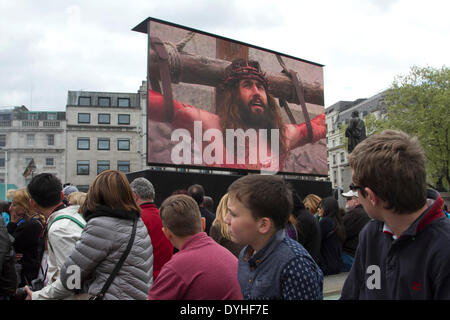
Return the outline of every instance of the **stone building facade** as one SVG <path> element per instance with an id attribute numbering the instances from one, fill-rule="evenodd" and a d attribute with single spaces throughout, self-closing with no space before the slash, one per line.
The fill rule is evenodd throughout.
<path id="1" fill-rule="evenodd" d="M 31 179 L 34 174 L 42 172 L 49 172 L 54 174 L 63 181 L 65 180 L 66 144 L 66 112 L 34 112 L 29 110 L 24 106 L 4 109 L 0 111 L 0 199 L 6 199 L 5 183 L 8 189 L 15 189 L 25 187 Z M 25 172 L 31 162 L 31 170 Z"/>
<path id="2" fill-rule="evenodd" d="M 95 177 L 104 170 L 113 169 L 119 170 L 125 173 L 142 170 L 144 164 L 143 157 L 142 140 L 145 130 L 142 121 L 141 105 L 142 101 L 139 93 L 122 93 L 79 91 L 69 91 L 66 110 L 67 118 L 67 137 L 66 146 L 67 150 L 66 169 L 66 182 L 76 186 L 81 191 L 86 191 Z"/>
<path id="3" fill-rule="evenodd" d="M 329 172 L 329 176 L 333 189 L 339 191 L 348 191 L 351 180 L 351 170 L 348 161 L 348 154 L 344 130 L 340 129 L 345 125 L 348 125 L 353 111 L 358 111 L 361 119 L 370 114 L 374 114 L 379 119 L 385 112 L 384 103 L 385 91 L 383 91 L 367 99 L 358 99 L 354 101 L 340 101 L 332 105 L 326 109 L 327 139 L 327 148 L 328 152 L 327 159 Z"/>

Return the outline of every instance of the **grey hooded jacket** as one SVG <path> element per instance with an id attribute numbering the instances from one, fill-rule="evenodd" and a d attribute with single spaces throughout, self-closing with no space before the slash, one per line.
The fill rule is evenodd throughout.
<path id="1" fill-rule="evenodd" d="M 145 300 L 152 285 L 153 257 L 153 249 L 147 229 L 139 216 L 139 212 L 125 212 L 116 210 L 100 205 L 95 212 L 86 211 L 85 216 L 87 223 L 78 242 L 61 270 L 61 280 L 66 289 L 77 289 L 75 276 L 79 267 L 80 283 L 83 288 L 87 288 L 87 292 L 91 295 L 98 295 L 125 250 L 130 239 L 134 219 L 138 219 L 135 239 L 131 250 L 122 267 L 104 296 L 104 300 Z"/>

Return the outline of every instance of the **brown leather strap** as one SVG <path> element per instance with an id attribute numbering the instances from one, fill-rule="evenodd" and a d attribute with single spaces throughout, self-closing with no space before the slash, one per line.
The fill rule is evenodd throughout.
<path id="1" fill-rule="evenodd" d="M 306 108 L 306 105 L 304 97 L 304 90 L 302 85 L 300 81 L 298 80 L 296 72 L 292 70 L 289 70 L 289 75 L 293 83 L 295 90 L 296 95 L 301 106 L 307 128 L 308 134 L 308 142 L 312 142 L 313 138 L 313 134 L 312 127 L 308 112 Z"/>
<path id="2" fill-rule="evenodd" d="M 155 37 L 151 37 L 150 40 L 151 45 L 157 53 L 160 75 L 161 82 L 163 91 L 162 93 L 164 98 L 165 104 L 165 118 L 166 122 L 172 122 L 174 117 L 174 110 L 172 90 L 171 83 L 170 71 L 168 59 L 169 57 L 166 49 L 163 43 L 159 38 Z M 159 89 L 158 92 L 161 89 L 155 81 L 151 81 L 152 88 Z"/>
<path id="3" fill-rule="evenodd" d="M 279 101 L 281 107 L 283 107 L 289 118 L 291 123 L 294 124 L 296 124 L 296 121 L 287 103 L 286 99 L 282 98 L 280 98 Z"/>

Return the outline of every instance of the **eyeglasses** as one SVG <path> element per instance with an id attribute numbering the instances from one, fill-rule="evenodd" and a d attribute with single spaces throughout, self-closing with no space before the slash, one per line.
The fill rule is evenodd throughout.
<path id="1" fill-rule="evenodd" d="M 353 191 L 357 191 L 358 189 L 362 191 L 363 191 L 363 187 L 356 185 L 353 183 L 349 185 L 349 189 Z"/>

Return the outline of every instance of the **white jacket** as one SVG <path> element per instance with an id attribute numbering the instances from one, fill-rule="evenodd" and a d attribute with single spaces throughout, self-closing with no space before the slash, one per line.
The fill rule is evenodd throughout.
<path id="1" fill-rule="evenodd" d="M 77 242 L 81 236 L 82 228 L 75 222 L 69 219 L 61 219 L 51 223 L 58 217 L 64 215 L 70 216 L 74 218 L 84 225 L 86 224 L 85 220 L 78 212 L 79 206 L 77 205 L 62 209 L 51 214 L 47 221 L 46 228 L 51 228 L 47 230 L 47 259 L 46 263 L 48 268 L 46 278 L 47 284 L 43 289 L 32 293 L 32 300 L 44 300 L 63 299 L 73 295 L 73 292 L 65 289 L 60 280 L 60 270 L 64 264 L 65 260 L 69 257 Z"/>

